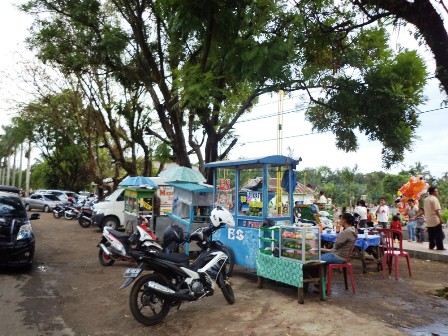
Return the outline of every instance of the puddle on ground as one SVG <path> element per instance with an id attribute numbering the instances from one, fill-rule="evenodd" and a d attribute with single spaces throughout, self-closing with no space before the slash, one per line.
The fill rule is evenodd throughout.
<path id="1" fill-rule="evenodd" d="M 448 324 L 440 323 L 441 322 L 437 322 L 435 323 L 427 326 L 415 328 L 411 330 L 407 329 L 404 329 L 409 335 L 414 336 L 448 336 Z"/>
<path id="2" fill-rule="evenodd" d="M 412 336 L 448 336 L 448 320 L 441 318 L 444 320 L 440 321 L 440 320 L 429 325 L 421 326 L 410 329 L 406 328 L 401 328 L 407 333 Z M 425 293 L 431 296 L 441 298 L 448 300 L 448 287 L 444 287 L 444 288 L 436 290 L 429 292 Z"/>

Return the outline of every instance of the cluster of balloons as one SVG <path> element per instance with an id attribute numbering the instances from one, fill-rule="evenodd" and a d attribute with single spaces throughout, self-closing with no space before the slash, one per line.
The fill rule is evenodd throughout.
<path id="1" fill-rule="evenodd" d="M 429 186 L 421 175 L 410 177 L 409 181 L 400 188 L 397 193 L 398 196 L 395 202 L 397 206 L 400 213 L 405 213 L 407 205 L 408 199 L 412 199 L 417 203 L 423 193 L 424 194 L 427 190 Z"/>

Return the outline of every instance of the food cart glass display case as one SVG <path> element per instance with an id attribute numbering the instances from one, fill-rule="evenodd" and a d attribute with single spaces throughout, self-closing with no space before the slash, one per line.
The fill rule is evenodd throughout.
<path id="1" fill-rule="evenodd" d="M 124 194 L 124 212 L 125 228 L 126 232 L 136 232 L 137 220 L 139 215 L 150 216 L 152 215 L 154 196 L 156 189 L 148 187 L 126 187 Z"/>
<path id="2" fill-rule="evenodd" d="M 233 215 L 236 223 L 236 227 L 227 227 L 215 233 L 213 238 L 219 240 L 225 245 L 231 248 L 235 257 L 235 263 L 248 268 L 256 268 L 256 255 L 259 250 L 259 228 L 264 225 L 285 225 L 293 223 L 293 194 L 296 184 L 295 174 L 294 170 L 301 160 L 279 155 L 273 155 L 259 158 L 229 161 L 223 161 L 207 163 L 204 167 L 212 170 L 213 182 L 213 206 L 220 205 L 229 210 Z"/>
<path id="3" fill-rule="evenodd" d="M 279 231 L 279 252 L 280 258 L 285 258 L 295 260 L 302 263 L 315 262 L 320 260 L 320 232 L 319 227 L 315 226 L 305 227 L 307 226 L 302 227 L 280 226 Z"/>
<path id="4" fill-rule="evenodd" d="M 177 222 L 175 223 L 180 226 L 187 235 L 200 227 L 210 225 L 209 217 L 210 215 L 212 204 L 213 187 L 209 185 L 189 182 L 183 182 L 177 181 L 175 182 L 167 182 L 167 184 L 174 187 L 174 197 L 172 207 L 172 212 L 166 214 Z M 199 250 L 196 244 L 185 244 L 185 252 L 187 253 Z"/>

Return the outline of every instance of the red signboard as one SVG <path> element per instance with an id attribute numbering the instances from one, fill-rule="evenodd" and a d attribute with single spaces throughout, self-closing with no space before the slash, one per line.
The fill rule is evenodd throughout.
<path id="1" fill-rule="evenodd" d="M 219 179 L 219 190 L 230 190 L 230 179 Z"/>

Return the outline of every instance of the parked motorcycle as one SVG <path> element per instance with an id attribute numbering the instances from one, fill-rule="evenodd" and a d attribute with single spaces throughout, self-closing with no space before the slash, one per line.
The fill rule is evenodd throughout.
<path id="1" fill-rule="evenodd" d="M 161 252 L 162 248 L 156 241 L 156 237 L 150 229 L 148 224 L 139 220 L 139 224 L 137 227 L 137 232 L 129 235 L 107 227 L 103 227 L 103 236 L 97 246 L 99 247 L 99 262 L 104 266 L 110 266 L 117 260 L 131 262 L 134 260 L 130 253 L 134 250 L 143 251 L 156 251 Z"/>
<path id="2" fill-rule="evenodd" d="M 154 252 L 144 253 L 137 251 L 130 252 L 139 262 L 139 266 L 135 268 L 128 268 L 123 275 L 127 278 L 120 289 L 126 288 L 138 278 L 132 287 L 129 298 L 130 310 L 135 319 L 144 325 L 154 325 L 161 322 L 168 313 L 172 307 L 177 307 L 184 302 L 192 302 L 204 297 L 213 295 L 215 282 L 221 290 L 228 303 L 233 304 L 235 300 L 230 280 L 227 271 L 227 265 L 226 261 L 228 257 L 221 249 L 221 245 L 215 241 L 209 239 L 210 235 L 226 225 L 234 226 L 235 222 L 230 212 L 218 206 L 210 214 L 212 226 L 199 228 L 186 238 L 187 242 L 195 241 L 201 249 L 201 253 L 193 263 L 188 266 L 188 256 L 176 253 L 172 254 Z M 154 272 L 140 276 L 143 270 L 151 270 Z"/>
<path id="3" fill-rule="evenodd" d="M 71 219 L 77 218 L 80 212 L 80 210 L 74 206 L 69 205 L 65 207 L 64 214 L 64 218 L 68 220 L 73 220 Z"/>
<path id="4" fill-rule="evenodd" d="M 80 212 L 78 215 L 78 223 L 79 223 L 81 227 L 86 228 L 90 227 L 92 224 L 93 204 L 93 202 L 89 202 L 86 204 L 85 202 L 80 208 Z"/>
<path id="5" fill-rule="evenodd" d="M 179 253 L 180 247 L 186 243 L 185 234 L 182 228 L 175 224 L 172 224 L 166 228 L 163 235 L 162 246 L 164 253 Z M 233 273 L 234 263 L 234 256 L 232 250 L 227 246 L 226 246 L 219 241 L 215 241 L 214 244 L 218 245 L 220 250 L 226 254 L 228 258 L 226 261 L 227 265 L 227 274 L 229 277 Z M 211 234 L 207 239 L 212 239 Z"/>
<path id="6" fill-rule="evenodd" d="M 68 220 L 72 220 L 73 218 L 77 217 L 80 212 L 77 208 L 70 204 L 61 204 L 56 206 L 53 210 L 53 214 L 54 218 L 61 218 L 63 217 Z"/>
<path id="7" fill-rule="evenodd" d="M 65 205 L 59 204 L 53 209 L 53 214 L 54 218 L 58 219 L 64 216 L 65 208 L 66 208 Z"/>

